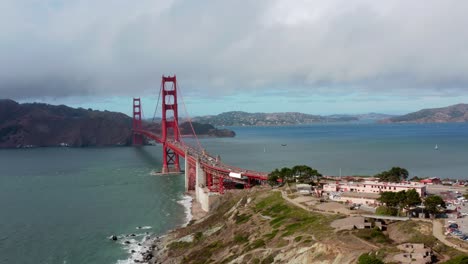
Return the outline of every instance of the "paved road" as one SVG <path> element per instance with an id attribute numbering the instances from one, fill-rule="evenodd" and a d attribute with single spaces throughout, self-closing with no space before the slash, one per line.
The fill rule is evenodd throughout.
<path id="1" fill-rule="evenodd" d="M 463 252 L 468 253 L 468 250 L 465 249 L 460 247 L 457 245 L 447 240 L 445 235 L 443 234 L 444 230 L 443 225 L 439 220 L 434 220 L 432 221 L 433 225 L 433 234 L 437 239 L 443 243 L 448 246 L 456 249 Z"/>

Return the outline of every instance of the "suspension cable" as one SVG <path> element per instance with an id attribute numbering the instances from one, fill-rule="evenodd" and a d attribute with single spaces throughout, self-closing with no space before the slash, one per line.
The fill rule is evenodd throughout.
<path id="1" fill-rule="evenodd" d="M 195 132 L 190 116 L 187 111 L 187 109 L 182 95 L 181 90 L 179 85 L 177 85 L 178 92 L 180 95 L 181 100 L 189 123 L 195 138 L 198 146 L 201 152 L 203 149 L 198 138 L 198 137 Z"/>
<path id="2" fill-rule="evenodd" d="M 174 132 L 179 134 L 179 139 L 185 146 L 185 143 L 183 139 L 182 135 L 180 131 L 179 124 L 179 118 L 177 115 L 177 120 L 175 119 L 176 117 L 174 112 L 173 111 L 174 116 L 173 117 L 175 122 L 175 124 L 177 131 L 174 131 Z M 169 99 L 169 104 L 173 104 L 174 103 L 176 98 L 174 96 L 174 101 L 173 103 L 170 96 Z M 175 91 L 178 83 L 173 83 L 173 87 Z"/>
<path id="3" fill-rule="evenodd" d="M 161 82 L 159 93 L 157 102 L 155 110 L 153 115 L 152 122 L 153 123 L 154 123 L 157 112 L 159 106 L 160 98 L 161 98 L 162 86 L 163 85 Z"/>

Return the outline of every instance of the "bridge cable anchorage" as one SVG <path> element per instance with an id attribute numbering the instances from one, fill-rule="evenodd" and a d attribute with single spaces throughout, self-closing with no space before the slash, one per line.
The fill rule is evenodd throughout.
<path id="1" fill-rule="evenodd" d="M 188 113 L 183 96 L 181 90 L 180 85 L 178 85 L 177 88 L 178 88 L 178 92 L 180 96 L 183 106 L 185 112 L 189 123 L 195 138 L 198 146 L 200 150 L 203 150 L 203 147 L 202 147 L 197 135 L 195 131 L 193 126 L 192 121 L 189 114 Z"/>

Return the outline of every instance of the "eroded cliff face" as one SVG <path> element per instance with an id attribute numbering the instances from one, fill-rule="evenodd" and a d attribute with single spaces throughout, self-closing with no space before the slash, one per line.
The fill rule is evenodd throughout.
<path id="1" fill-rule="evenodd" d="M 57 106 L 53 105 L 35 103 L 27 104 L 20 104 L 11 100 L 0 100 L 0 148 L 37 147 L 62 146 L 80 147 L 93 146 L 121 146 L 130 145 L 132 141 L 132 119 L 128 116 L 122 113 L 79 108 L 77 109 L 61 105 Z M 199 135 L 203 135 L 220 137 L 225 136 L 234 136 L 235 132 L 229 131 L 219 130 L 210 125 L 198 124 L 194 124 L 195 132 Z M 191 127 L 187 124 L 181 124 L 181 134 L 193 134 Z M 160 124 L 150 124 L 144 123 L 144 127 L 151 127 L 155 133 L 160 132 Z"/>
<path id="2" fill-rule="evenodd" d="M 158 244 L 154 253 L 157 257 L 154 263 L 295 263 L 355 263 L 360 254 L 370 251 L 369 246 L 350 234 L 346 233 L 338 234 L 330 227 L 330 223 L 339 216 L 310 213 L 286 203 L 281 197 L 280 192 L 258 189 L 226 193 L 223 197 L 220 207 L 212 214 L 184 228 L 179 229 L 169 234 L 162 244 Z"/>

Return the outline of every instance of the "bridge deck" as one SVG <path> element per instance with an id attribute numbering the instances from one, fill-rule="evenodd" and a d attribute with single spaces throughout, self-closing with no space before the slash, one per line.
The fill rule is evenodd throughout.
<path id="1" fill-rule="evenodd" d="M 203 166 L 219 173 L 226 174 L 224 175 L 229 176 L 230 172 L 238 173 L 251 179 L 263 180 L 267 180 L 269 173 L 243 169 L 233 166 L 228 165 L 222 162 L 217 160 L 207 152 L 195 149 L 187 145 L 182 142 L 178 142 L 173 140 L 166 140 L 166 146 L 172 150 L 180 156 L 187 159 L 199 160 L 202 165 Z M 162 139 L 157 135 L 151 132 L 144 130 L 134 130 L 135 133 L 143 135 L 160 143 L 163 143 Z M 235 182 L 238 182 L 238 179 L 231 177 L 229 178 Z M 187 152 L 188 157 L 185 156 Z"/>

